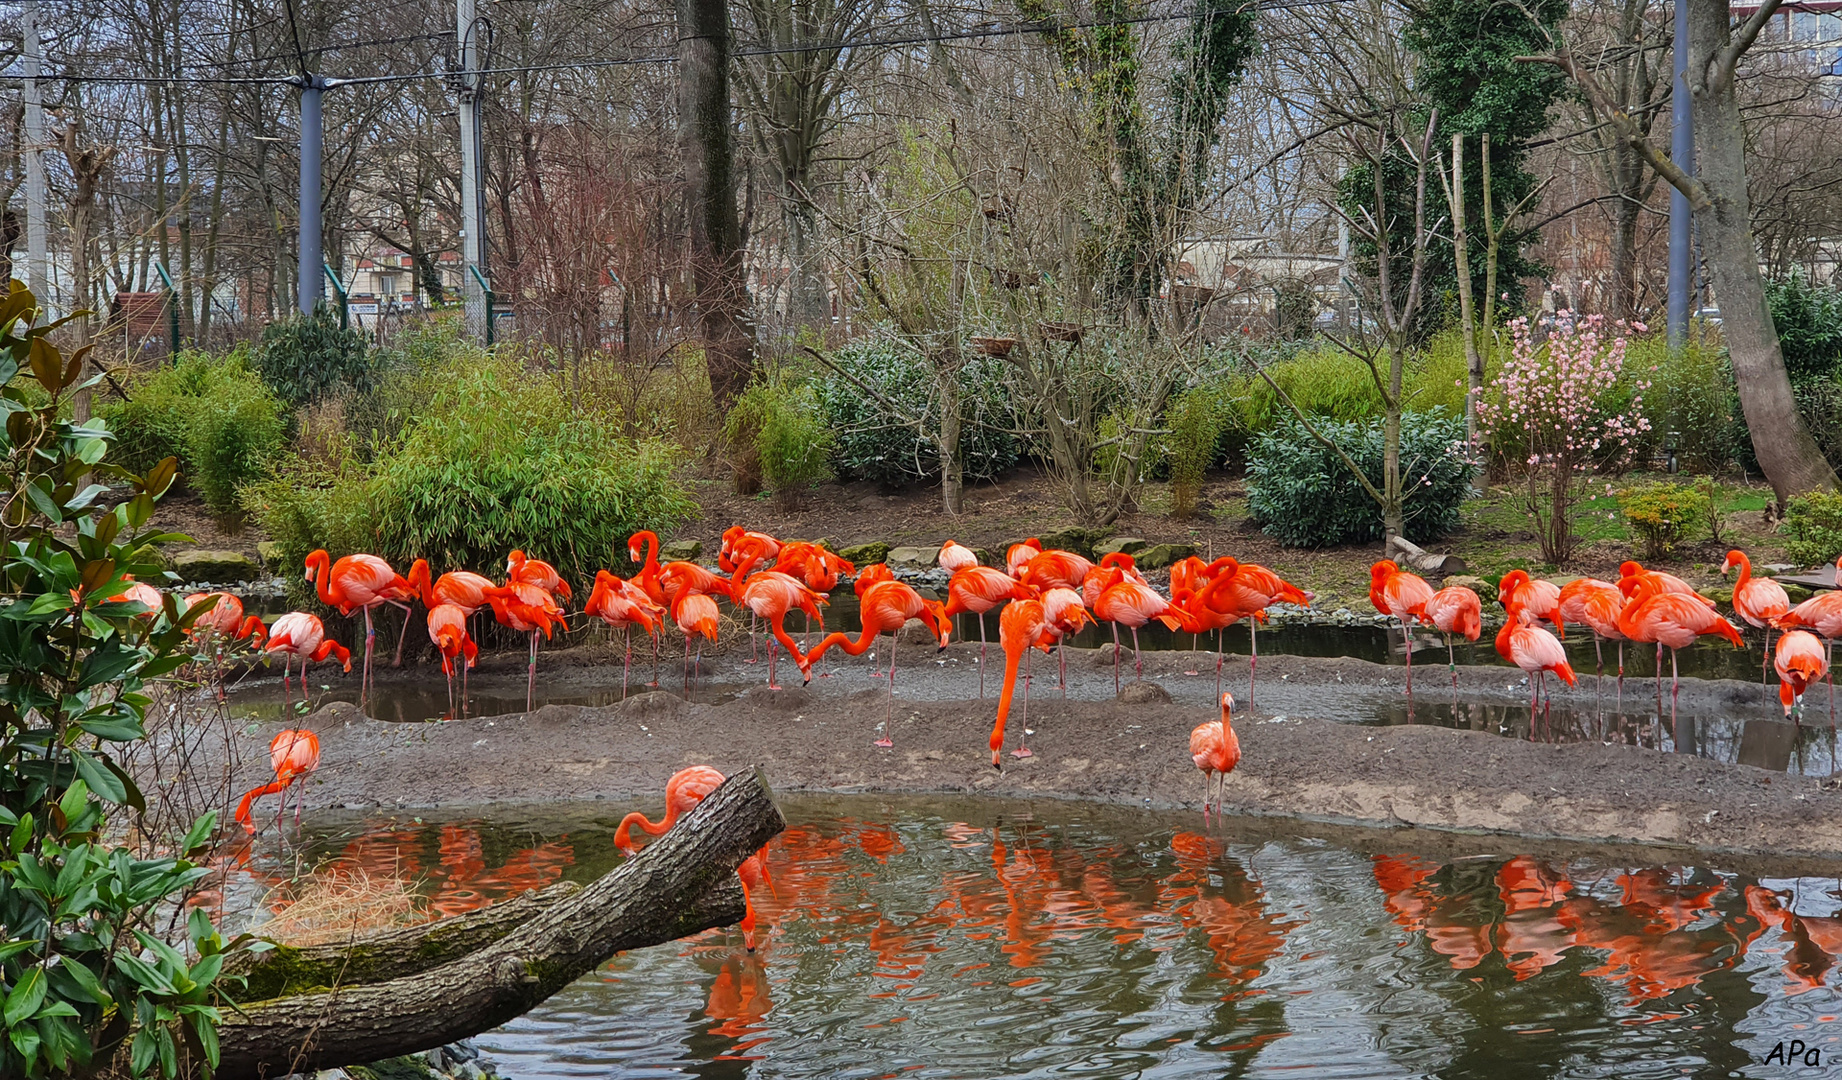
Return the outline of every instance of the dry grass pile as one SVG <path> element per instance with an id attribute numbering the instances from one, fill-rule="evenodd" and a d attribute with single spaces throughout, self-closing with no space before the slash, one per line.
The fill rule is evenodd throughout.
<path id="1" fill-rule="evenodd" d="M 327 869 L 272 893 L 265 905 L 274 913 L 269 920 L 251 929 L 258 935 L 292 946 L 336 943 L 426 921 L 429 916 L 423 899 L 412 890 L 410 884 L 397 877 L 373 876 L 361 870 Z"/>

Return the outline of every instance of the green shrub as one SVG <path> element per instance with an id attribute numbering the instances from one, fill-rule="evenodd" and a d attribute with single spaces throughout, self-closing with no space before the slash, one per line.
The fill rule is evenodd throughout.
<path id="1" fill-rule="evenodd" d="M 832 432 L 825 426 L 813 391 L 784 371 L 774 371 L 750 385 L 732 408 L 725 425 L 725 438 L 731 447 L 738 493 L 751 494 L 765 483 L 783 507 L 792 508 L 801 489 L 831 475 L 828 460 L 834 449 Z"/>
<path id="2" fill-rule="evenodd" d="M 1165 441 L 1168 454 L 1173 517 L 1184 520 L 1193 515 L 1205 473 L 1215 457 L 1219 433 L 1227 422 L 1226 407 L 1209 387 L 1195 387 L 1176 397 L 1167 408 L 1165 423 L 1170 432 Z"/>
<path id="3" fill-rule="evenodd" d="M 1648 560 L 1660 560 L 1671 556 L 1690 535 L 1708 525 L 1711 515 L 1710 499 L 1708 493 L 1693 486 L 1669 483 L 1656 483 L 1619 492 L 1618 503 L 1627 526 L 1642 542 L 1643 557 Z"/>
<path id="4" fill-rule="evenodd" d="M 1767 282 L 1767 301 L 1779 339 L 1787 370 L 1793 382 L 1829 377 L 1842 359 L 1842 290 L 1813 284 L 1798 270 L 1788 276 Z"/>
<path id="5" fill-rule="evenodd" d="M 936 478 L 940 468 L 936 439 L 939 432 L 938 385 L 930 365 L 912 349 L 883 334 L 872 334 L 847 344 L 833 355 L 833 363 L 896 402 L 911 403 L 922 421 L 919 426 L 896 414 L 849 380 L 834 373 L 818 380 L 815 388 L 825 424 L 836 438 L 831 462 L 840 477 L 896 486 Z M 980 354 L 969 355 L 957 378 L 962 420 L 959 451 L 966 480 L 988 480 L 1016 465 L 1021 452 L 1005 390 L 1004 361 Z"/>
<path id="6" fill-rule="evenodd" d="M 1842 493 L 1813 492 L 1789 499 L 1781 532 L 1786 538 L 1786 550 L 1793 562 L 1807 566 L 1832 562 L 1842 551 Z"/>
<path id="7" fill-rule="evenodd" d="M 1312 547 L 1379 540 L 1384 533 L 1380 509 L 1339 458 L 1295 421 L 1275 428 L 1256 441 L 1247 469 L 1250 512 L 1268 534 L 1287 546 Z M 1417 543 L 1443 537 L 1459 525 L 1459 506 L 1469 492 L 1473 465 L 1464 453 L 1464 422 L 1442 411 L 1403 414 L 1401 441 L 1405 533 Z M 1341 421 L 1317 420 L 1313 425 L 1354 460 L 1375 487 L 1381 487 L 1384 446 L 1381 420 Z"/>
<path id="8" fill-rule="evenodd" d="M 1730 468 L 1740 449 L 1736 442 L 1737 397 L 1731 365 L 1723 349 L 1704 339 L 1692 339 L 1682 350 L 1671 350 L 1663 334 L 1631 338 L 1627 346 L 1626 371 L 1651 383 L 1643 395 L 1642 413 L 1652 426 L 1644 452 L 1651 453 L 1660 448 L 1669 432 L 1678 432 L 1678 458 L 1684 471 L 1711 473 Z M 1743 434 L 1743 419 L 1737 431 Z"/>
<path id="9" fill-rule="evenodd" d="M 96 410 L 118 436 L 117 462 L 132 470 L 145 470 L 168 455 L 180 459 L 181 474 L 215 512 L 228 513 L 238 508 L 237 489 L 265 475 L 283 448 L 287 428 L 283 405 L 250 367 L 247 353 L 240 349 L 219 357 L 192 352 L 182 354 L 173 366 L 159 369 L 129 383 L 129 400 L 108 402 Z"/>
<path id="10" fill-rule="evenodd" d="M 278 396 L 292 407 L 307 404 L 343 390 L 365 393 L 373 387 L 373 367 L 364 336 L 355 330 L 339 328 L 337 317 L 322 305 L 310 315 L 298 315 L 271 323 L 264 330 L 256 358 L 256 369 Z"/>
<path id="11" fill-rule="evenodd" d="M 294 564 L 315 547 L 325 547 L 336 557 L 359 550 L 381 555 L 402 570 L 418 556 L 442 570 L 460 568 L 495 574 L 513 547 L 553 562 L 568 580 L 586 584 L 639 527 L 667 531 L 693 509 L 683 489 L 672 478 L 669 447 L 653 442 L 636 443 L 608 437 L 603 417 L 571 409 L 557 382 L 507 359 L 461 350 L 430 364 L 440 386 L 409 421 L 402 435 L 368 464 L 350 459 L 333 471 L 302 466 L 246 490 L 243 502 Z"/>

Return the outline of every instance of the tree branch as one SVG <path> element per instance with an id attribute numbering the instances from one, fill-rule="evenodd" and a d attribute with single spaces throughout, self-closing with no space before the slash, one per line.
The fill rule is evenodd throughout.
<path id="1" fill-rule="evenodd" d="M 1695 178 L 1690 176 L 1647 138 L 1632 116 L 1609 96 L 1588 71 L 1568 53 L 1554 55 L 1516 57 L 1517 62 L 1547 64 L 1559 67 L 1579 85 L 1600 112 L 1605 115 L 1626 143 L 1639 153 L 1654 170 L 1688 199 L 1692 208 L 1699 212 L 1711 208 L 1712 202 L 1706 187 Z M 1672 87 L 1672 93 L 1685 92 L 1682 87 Z"/>

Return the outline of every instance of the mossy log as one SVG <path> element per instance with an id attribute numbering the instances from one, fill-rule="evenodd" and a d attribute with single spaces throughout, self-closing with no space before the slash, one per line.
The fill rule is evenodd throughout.
<path id="1" fill-rule="evenodd" d="M 436 1047 L 492 1029 L 524 1013 L 623 950 L 659 944 L 741 919 L 744 901 L 734 869 L 786 826 L 764 778 L 753 769 L 730 778 L 659 840 L 596 881 L 568 895 L 545 900 L 521 925 L 461 956 L 414 973 L 364 985 L 344 985 L 255 1002 L 224 1012 L 218 1080 L 268 1077 L 377 1060 Z M 414 953 L 416 947 L 406 939 L 392 951 Z"/>

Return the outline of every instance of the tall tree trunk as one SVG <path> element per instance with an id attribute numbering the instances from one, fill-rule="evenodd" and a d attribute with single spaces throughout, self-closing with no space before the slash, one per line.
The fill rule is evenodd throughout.
<path id="1" fill-rule="evenodd" d="M 749 319 L 740 222 L 736 205 L 729 81 L 730 55 L 730 25 L 725 0 L 677 0 L 680 139 L 689 221 L 689 249 L 710 385 L 717 407 L 725 411 L 747 386 L 753 371 L 753 329 Z"/>
<path id="2" fill-rule="evenodd" d="M 937 445 L 942 475 L 941 485 L 944 513 L 956 516 L 963 512 L 964 465 L 960 449 L 963 425 L 963 403 L 959 392 L 958 375 L 960 367 L 956 348 L 953 357 L 946 363 L 937 363 L 942 408 Z"/>
<path id="3" fill-rule="evenodd" d="M 1612 230 L 1610 260 L 1610 284 L 1608 307 L 1613 319 L 1631 319 L 1636 317 L 1636 277 L 1637 269 L 1636 242 L 1638 222 L 1642 208 L 1634 192 L 1618 191 L 1621 196 L 1614 204 L 1612 215 Z M 1626 175 L 1625 170 L 1618 170 L 1617 175 Z M 1621 146 L 1613 153 L 1624 153 Z M 1637 169 L 1641 169 L 1641 163 L 1633 162 Z"/>
<path id="4" fill-rule="evenodd" d="M 1838 478 L 1802 420 L 1793 397 L 1776 330 L 1768 308 L 1751 223 L 1745 159 L 1745 130 L 1736 93 L 1737 50 L 1733 50 L 1727 0 L 1689 0 L 1690 48 L 1688 75 L 1695 129 L 1697 179 L 1706 194 L 1694 208 L 1704 252 L 1722 317 L 1722 329 L 1729 349 L 1744 416 L 1753 439 L 1756 456 L 1780 504 L 1795 494 L 1836 488 Z"/>

